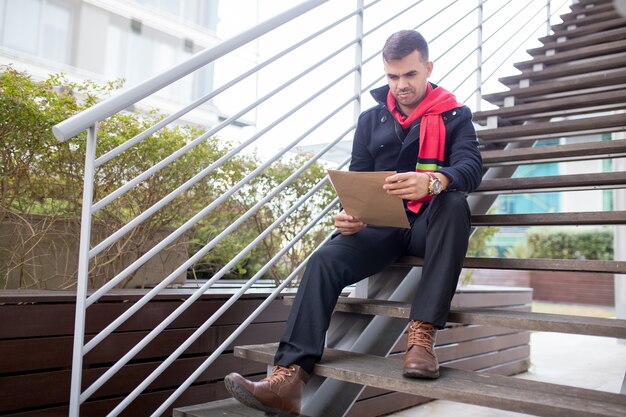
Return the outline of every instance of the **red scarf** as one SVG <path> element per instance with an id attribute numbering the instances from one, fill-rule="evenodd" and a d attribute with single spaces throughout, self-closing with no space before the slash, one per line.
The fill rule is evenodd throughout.
<path id="1" fill-rule="evenodd" d="M 416 172 L 432 172 L 444 166 L 445 154 L 446 127 L 440 114 L 462 106 L 453 94 L 441 87 L 434 88 L 428 82 L 426 95 L 408 117 L 403 115 L 397 107 L 395 98 L 390 90 L 387 97 L 387 107 L 405 130 L 409 128 L 417 119 L 422 118 L 420 125 L 420 139 Z M 413 200 L 408 203 L 409 210 L 418 213 L 422 204 L 433 199 L 427 195 L 418 200 Z"/>

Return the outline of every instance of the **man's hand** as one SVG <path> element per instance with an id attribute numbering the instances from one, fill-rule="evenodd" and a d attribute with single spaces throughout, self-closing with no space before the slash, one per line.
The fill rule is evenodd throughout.
<path id="1" fill-rule="evenodd" d="M 347 236 L 352 235 L 365 228 L 366 224 L 360 221 L 352 216 L 348 215 L 343 211 L 335 216 L 334 223 L 335 227 L 339 230 L 341 234 Z"/>
<path id="2" fill-rule="evenodd" d="M 406 172 L 392 175 L 385 179 L 386 183 L 383 187 L 387 192 L 389 194 L 408 200 L 417 200 L 427 195 L 430 178 L 426 173 L 412 172 Z M 438 173 L 434 173 L 441 180 L 444 191 L 449 183 L 449 179 L 445 175 Z"/>

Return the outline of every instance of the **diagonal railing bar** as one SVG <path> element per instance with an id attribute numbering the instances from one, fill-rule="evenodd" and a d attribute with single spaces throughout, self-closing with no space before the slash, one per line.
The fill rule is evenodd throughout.
<path id="1" fill-rule="evenodd" d="M 505 4 L 500 6 L 496 11 L 487 17 L 483 20 L 483 24 L 487 23 L 490 19 L 494 17 L 501 11 L 505 10 L 506 6 L 512 2 L 514 0 L 508 0 Z M 486 0 L 483 2 L 483 6 L 488 3 L 487 2 Z"/>
<path id="2" fill-rule="evenodd" d="M 431 39 L 429 41 L 431 44 L 446 33 L 448 29 L 447 28 L 456 26 L 459 22 L 463 20 L 467 15 L 479 7 L 475 7 L 475 8 L 471 10 L 465 15 L 457 19 L 456 21 L 449 25 L 443 30 L 436 35 Z M 445 10 L 449 7 L 456 3 L 456 1 L 452 3 L 451 3 L 447 6 L 431 17 L 433 17 L 437 16 L 440 13 Z M 417 30 L 419 26 L 416 26 L 413 28 Z"/>
<path id="3" fill-rule="evenodd" d="M 419 5 L 423 0 L 418 0 L 417 2 L 407 7 L 396 14 L 386 19 L 386 20 L 370 29 L 369 31 L 365 32 L 363 36 L 365 37 L 379 29 L 383 26 L 392 21 L 398 17 L 402 14 L 415 7 Z"/>
<path id="4" fill-rule="evenodd" d="M 52 128 L 53 133 L 59 141 L 66 141 L 96 123 L 124 110 L 135 103 L 196 70 L 238 48 L 303 14 L 327 2 L 329 0 L 307 0 L 259 24 L 224 41 L 212 48 L 200 52 L 181 63 L 119 94 L 101 102 L 59 123 Z"/>
<path id="5" fill-rule="evenodd" d="M 310 258 L 310 254 L 301 264 L 297 266 L 294 270 L 250 315 L 250 316 L 243 321 L 241 326 L 235 331 L 199 366 L 168 398 L 150 417 L 155 417 L 159 416 L 186 390 L 215 360 L 227 347 L 233 343 L 236 339 L 265 309 L 295 278 L 306 265 Z M 322 245 L 330 239 L 330 235 L 319 244 Z"/>
<path id="6" fill-rule="evenodd" d="M 517 52 L 519 48 L 535 34 L 538 29 L 531 32 L 529 36 L 528 36 L 521 42 L 520 42 L 516 48 L 512 48 L 511 51 L 493 71 L 488 76 L 483 79 L 483 83 L 491 79 L 496 72 L 506 63 L 507 63 L 511 56 Z M 550 17 L 551 18 L 558 14 L 561 8 L 563 7 L 572 0 L 565 0 L 561 5 L 557 7 Z M 468 99 L 481 88 L 481 86 L 477 86 L 470 94 L 466 100 L 470 100 Z"/>
<path id="7" fill-rule="evenodd" d="M 317 98 L 322 93 L 331 88 L 353 72 L 357 67 L 355 66 L 332 82 L 311 95 L 297 106 L 292 108 L 263 129 L 244 142 L 233 149 L 174 190 L 116 231 L 89 251 L 90 258 L 94 257 L 118 240 L 136 226 L 145 220 L 184 191 L 188 189 L 200 180 L 237 154 L 243 149 L 251 144 L 279 124 L 291 116 L 297 111 Z M 328 117 L 332 116 L 330 113 Z"/>
<path id="8" fill-rule="evenodd" d="M 516 48 L 512 48 L 512 52 L 504 58 L 500 64 L 496 68 L 486 79 L 489 79 L 501 68 L 518 49 L 536 33 L 543 24 L 543 21 L 542 24 L 538 26 L 535 30 L 531 31 L 529 35 L 520 42 L 518 44 Z M 568 0 L 566 2 L 561 5 L 562 8 L 567 2 L 568 4 L 569 0 Z M 513 38 L 510 38 L 507 42 L 511 40 Z"/>
<path id="9" fill-rule="evenodd" d="M 334 22 L 287 48 L 276 54 L 249 70 L 219 87 L 175 113 L 167 117 L 153 126 L 106 153 L 97 159 L 95 163 L 97 167 L 105 163 L 124 151 L 143 140 L 147 137 L 209 100 L 253 74 L 286 55 L 321 35 L 326 32 L 358 14 L 357 10 Z"/>
<path id="10" fill-rule="evenodd" d="M 533 0 L 531 0 L 526 4 L 516 13 L 506 21 L 499 26 L 492 34 L 485 39 L 484 39 L 483 43 L 487 43 L 491 38 L 497 34 L 504 28 L 512 21 L 523 12 L 528 10 L 527 9 L 528 7 L 532 2 L 533 4 Z M 544 6 L 540 7 L 539 11 L 543 10 Z"/>
<path id="11" fill-rule="evenodd" d="M 170 164 L 178 158 L 230 124 L 262 103 L 275 96 L 276 94 L 329 61 L 357 42 L 357 40 L 353 40 L 293 77 L 262 97 L 238 112 L 232 115 L 212 129 L 208 131 L 171 154 L 111 193 L 93 205 L 92 212 L 97 211 L 115 199 L 136 186 L 149 177 Z"/>
<path id="12" fill-rule="evenodd" d="M 537 10 L 537 12 L 524 22 L 515 33 L 512 34 L 505 42 L 501 42 L 499 47 L 494 51 L 485 59 L 483 61 L 483 66 L 487 62 L 501 49 L 519 33 L 525 29 L 526 25 L 530 23 L 538 14 L 542 12 L 544 8 L 542 7 Z M 524 39 L 525 40 L 519 44 L 521 45 L 531 37 L 539 29 L 534 29 L 528 37 Z M 542 21 L 541 25 L 543 26 L 546 23 Z M 513 49 L 516 51 L 519 47 Z"/>
<path id="13" fill-rule="evenodd" d="M 364 88 L 361 76 L 362 67 L 380 57 L 381 49 L 364 60 L 362 54 L 364 42 L 402 16 L 414 15 L 415 29 L 430 21 L 443 22 L 432 43 L 453 29 L 467 34 L 458 36 L 435 61 L 451 55 L 468 36 L 489 24 L 490 36 L 485 40 L 479 34 L 475 50 L 453 56 L 455 64 L 441 79 L 449 79 L 452 73 L 463 66 L 464 72 L 455 72 L 455 78 L 464 78 L 454 91 L 466 84 L 473 75 L 477 86 L 470 97 L 485 84 L 482 74 L 484 64 L 500 60 L 502 47 L 514 47 L 521 28 L 507 39 L 485 60 L 480 53 L 476 54 L 476 66 L 464 62 L 487 43 L 495 43 L 503 29 L 520 20 L 519 5 L 511 0 L 501 0 L 490 15 L 484 20 L 482 13 L 488 0 L 480 0 L 470 4 L 447 0 L 436 10 L 422 11 L 423 0 L 415 0 L 401 4 L 390 1 L 394 8 L 388 10 L 390 17 L 379 15 L 367 32 L 363 30 L 364 12 L 383 0 L 354 0 L 355 6 L 335 17 L 323 18 L 313 33 L 296 42 L 288 39 L 279 45 L 279 52 L 230 79 L 224 84 L 208 92 L 111 150 L 96 158 L 94 152 L 85 162 L 96 169 L 116 157 L 213 98 L 231 89 L 239 83 L 336 27 L 352 22 L 357 29 L 344 46 L 331 53 L 263 96 L 240 102 L 242 108 L 181 147 L 94 204 L 91 199 L 84 205 L 83 218 L 92 219 L 92 215 L 113 201 L 244 115 L 290 86 L 306 84 L 306 75 L 354 47 L 354 65 L 343 64 L 344 68 L 352 67 L 335 80 L 289 109 L 280 116 L 183 183 L 177 184 L 158 201 L 90 249 L 89 233 L 91 221 L 85 222 L 81 234 L 88 244 L 79 252 L 83 266 L 123 237 L 137 230 L 138 226 L 175 199 L 184 197 L 193 186 L 271 131 L 321 95 L 333 93 L 337 85 L 348 77 L 354 77 L 353 92 L 341 96 L 353 96 L 321 118 L 316 114 L 316 123 L 288 145 L 250 172 L 241 173 L 242 178 L 173 231 L 88 297 L 85 290 L 89 272 L 80 274 L 77 304 L 70 405 L 70 416 L 78 417 L 81 404 L 92 396 L 184 312 L 266 239 L 275 235 L 296 212 L 319 200 L 320 191 L 330 182 L 326 175 L 294 202 L 276 198 L 294 184 L 303 173 L 332 150 L 354 130 L 360 107 L 360 96 L 385 78 L 384 74 Z M 226 201 L 244 190 L 252 189 L 255 179 L 308 136 L 336 119 L 347 120 L 337 113 L 354 103 L 353 119 L 348 129 L 291 172 L 288 177 L 257 201 L 216 236 L 202 243 L 202 247 L 170 273 L 85 344 L 84 328 L 86 309 Z M 82 358 L 157 296 L 167 286 L 245 224 L 265 206 L 279 217 L 248 240 L 244 247 L 165 318 L 81 393 Z M 184 61 L 180 64 L 55 126 L 54 134 L 62 142 L 89 128 L 95 129 L 96 123 L 127 108 L 184 76 L 220 59 L 261 36 L 323 4 L 329 0 L 305 0 L 300 4 Z M 293 230 L 292 237 L 281 240 L 281 248 L 250 278 L 180 344 L 144 379 L 133 383 L 134 389 L 108 415 L 112 417 L 122 414 L 133 401 L 137 401 L 165 370 L 170 368 L 190 346 L 243 296 L 265 274 L 291 250 L 295 250 L 337 203 L 337 198 L 331 204 L 318 209 L 317 215 L 312 213 Z M 239 327 L 204 360 L 165 401 L 160 403 L 153 416 L 165 414 L 177 399 L 298 275 L 306 265 L 307 256 Z M 548 22 L 569 0 L 553 10 L 549 0 L 522 27 L 528 26 L 545 7 Z M 502 65 L 533 35 L 535 31 L 520 43 L 485 80 L 490 80 Z M 353 395 L 342 387 L 336 386 L 343 403 L 348 407 Z M 392 336 L 382 336 L 388 330 L 375 328 L 369 336 L 395 338 L 395 330 Z M 522 6 L 522 10 L 530 9 L 524 18 L 533 12 L 534 6 L 531 0 Z M 501 23 L 505 7 L 514 16 Z M 464 8 L 453 14 L 445 12 L 462 3 Z M 478 10 L 476 22 L 470 22 L 471 28 L 464 23 Z M 323 407 L 339 411 L 344 405 L 330 407 L 320 397 Z M 477 197 L 485 207 L 492 197 Z M 447 23 L 449 15 L 454 15 L 455 22 Z M 84 192 L 90 190 L 86 182 Z M 348 163 L 348 157 L 339 168 Z"/>
<path id="14" fill-rule="evenodd" d="M 339 202 L 336 197 L 323 211 L 306 226 L 271 259 L 215 312 L 191 335 L 132 391 L 109 415 L 113 416 L 117 415 L 141 393 L 199 337 L 229 308 L 272 266 L 285 254 Z M 282 215 L 278 218 L 262 233 L 251 242 L 237 255 L 216 273 L 213 277 L 194 292 L 197 297 L 187 304 L 183 304 L 170 314 L 172 321 L 176 318 L 194 301 L 198 298 L 218 280 L 231 269 L 266 237 L 322 187 L 328 183 L 330 177 L 326 176 L 314 186 Z M 348 158 L 336 169 L 340 169 L 349 162 Z"/>
<path id="15" fill-rule="evenodd" d="M 209 367 L 222 352 L 228 348 L 243 331 L 249 325 L 263 312 L 269 303 L 273 301 L 282 291 L 288 285 L 295 279 L 308 262 L 311 255 L 309 255 L 289 275 L 247 318 L 243 321 L 242 325 L 222 342 L 205 361 L 200 364 L 196 369 L 168 398 L 152 415 L 155 417 L 161 415 L 165 410 L 168 407 Z M 334 199 L 328 207 L 309 223 L 313 227 L 338 203 L 338 199 Z M 267 269 L 261 270 L 254 276 L 255 280 L 262 276 L 261 272 L 265 273 Z M 272 265 L 280 258 L 278 254 L 271 260 Z M 319 244 L 322 245 L 328 241 L 331 236 L 329 235 Z M 310 230 L 308 224 L 305 229 Z"/>
<path id="16" fill-rule="evenodd" d="M 450 3 L 423 21 L 417 24 L 414 28 L 415 30 L 421 25 L 429 21 L 446 10 L 458 1 L 459 0 Z M 380 58 L 382 51 L 382 47 L 363 61 L 363 66 L 367 63 L 376 58 Z M 373 87 L 378 83 L 386 77 L 383 75 L 378 77 L 366 87 L 361 92 L 366 92 Z M 436 38 L 446 33 L 445 29 L 435 37 Z M 456 25 L 459 21 L 463 19 L 462 17 L 453 24 Z"/>
<path id="17" fill-rule="evenodd" d="M 257 168 L 202 210 L 169 235 L 112 279 L 97 290 L 87 299 L 87 306 L 91 305 L 98 299 L 142 265 L 150 258 L 175 240 L 207 214 L 224 201 L 240 188 L 278 159 L 301 141 L 312 132 L 334 116 L 339 111 L 351 103 L 355 99 L 355 95 L 348 100 L 329 113 L 317 123 L 294 141 L 283 149 L 273 157 Z M 339 82 L 341 77 L 334 81 Z M 292 108 L 289 113 L 293 114 Z"/>
<path id="18" fill-rule="evenodd" d="M 137 311 L 163 288 L 157 288 L 164 282 L 170 281 L 203 257 L 222 239 L 227 236 L 244 222 L 255 212 L 273 198 L 296 178 L 306 168 L 298 170 L 273 191 L 247 211 L 232 224 L 202 248 L 187 261 L 174 271 L 157 286 L 135 303 L 105 329 L 115 324 L 119 325 Z M 180 306 L 149 333 L 93 383 L 81 395 L 81 402 L 88 398 L 116 373 L 142 349 L 164 330 L 167 326 L 177 318 L 179 314 L 198 298 L 216 281 L 222 277 L 216 274 L 195 292 Z M 228 263 L 230 270 L 245 254 L 241 253 Z M 353 126 L 337 139 L 335 143 L 339 141 L 355 127 Z M 257 238 L 255 245 L 263 239 Z M 103 331 L 98 336 L 102 335 Z"/>
<path id="19" fill-rule="evenodd" d="M 263 199 L 258 202 L 247 212 L 230 225 L 210 242 L 212 248 L 231 232 L 237 228 L 264 204 L 269 201 L 312 164 L 350 132 L 356 127 L 353 125 L 337 138 L 324 148 L 292 174 L 282 183 L 273 190 Z M 141 300 L 137 302 L 123 313 L 89 341 L 84 348 L 84 354 L 88 352 L 106 337 L 133 314 L 142 306 L 151 299 L 162 289 L 177 276 L 177 271 L 174 271 L 160 283 L 148 292 Z M 188 260 L 184 265 L 188 267 L 194 263 Z M 87 300 L 92 301 L 91 297 Z"/>

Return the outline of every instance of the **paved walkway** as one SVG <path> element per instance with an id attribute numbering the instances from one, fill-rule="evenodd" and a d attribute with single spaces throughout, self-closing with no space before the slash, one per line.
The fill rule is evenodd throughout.
<path id="1" fill-rule="evenodd" d="M 620 392 L 626 370 L 626 341 L 602 337 L 538 332 L 531 334 L 531 366 L 530 371 L 519 375 L 520 378 L 561 384 L 616 393 Z M 452 416 L 475 417 L 523 417 L 527 414 L 516 413 L 441 400 L 437 400 L 389 415 L 396 417 L 448 417 Z"/>

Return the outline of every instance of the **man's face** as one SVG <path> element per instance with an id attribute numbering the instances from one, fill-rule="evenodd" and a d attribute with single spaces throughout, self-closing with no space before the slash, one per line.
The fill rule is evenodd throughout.
<path id="1" fill-rule="evenodd" d="M 397 60 L 384 61 L 384 67 L 390 89 L 397 102 L 397 104 L 405 115 L 409 115 L 424 97 L 426 93 L 427 83 L 427 79 L 431 74 L 433 67 L 433 63 L 429 61 L 423 61 L 420 52 L 416 50 L 401 59 Z"/>

